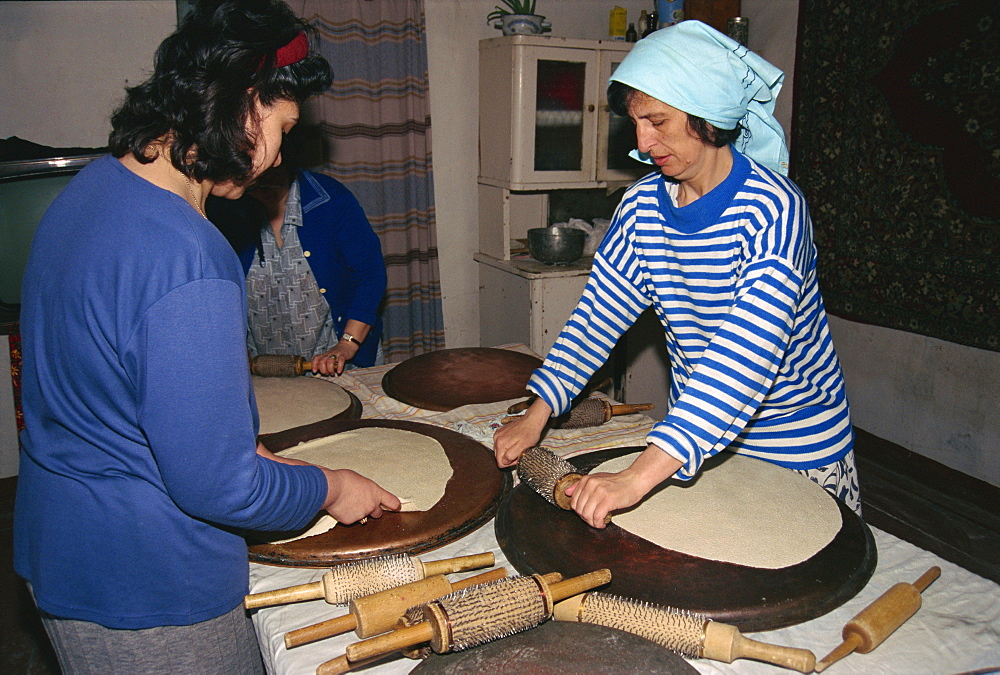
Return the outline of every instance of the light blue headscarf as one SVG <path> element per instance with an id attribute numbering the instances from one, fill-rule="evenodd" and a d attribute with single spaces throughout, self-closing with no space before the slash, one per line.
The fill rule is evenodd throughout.
<path id="1" fill-rule="evenodd" d="M 787 175 L 788 153 L 782 128 L 773 115 L 775 101 L 784 79 L 782 71 L 734 40 L 699 21 L 688 20 L 653 33 L 637 42 L 611 76 L 610 81 L 618 81 L 680 110 L 702 118 L 721 129 L 734 129 L 739 122 L 746 130 L 734 144 L 739 151 L 771 169 Z M 648 156 L 633 149 L 631 156 L 642 161 L 648 161 Z"/>

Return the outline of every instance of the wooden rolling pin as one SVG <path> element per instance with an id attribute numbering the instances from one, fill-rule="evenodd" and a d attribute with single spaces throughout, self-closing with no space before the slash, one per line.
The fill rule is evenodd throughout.
<path id="1" fill-rule="evenodd" d="M 551 503 L 565 510 L 571 510 L 570 497 L 565 494 L 567 488 L 577 483 L 584 476 L 573 465 L 541 446 L 534 446 L 523 453 L 517 463 L 517 473 L 520 479 Z M 605 524 L 612 522 L 610 513 L 605 519 Z"/>
<path id="2" fill-rule="evenodd" d="M 422 579 L 428 576 L 458 572 L 491 566 L 496 562 L 493 552 L 478 554 L 425 562 L 418 558 L 405 555 L 384 556 L 339 565 L 325 573 L 320 581 L 245 596 L 244 606 L 249 610 L 262 607 L 323 598 L 330 604 L 347 604 L 350 600 Z"/>
<path id="3" fill-rule="evenodd" d="M 612 575 L 606 568 L 551 584 L 543 577 L 538 575 L 509 578 L 460 591 L 408 610 L 402 621 L 407 626 L 373 638 L 348 645 L 346 652 L 348 662 L 354 664 L 426 643 L 437 653 L 465 650 L 538 625 L 551 617 L 555 602 L 609 583 Z M 329 675 L 327 671 L 317 669 L 317 675 Z"/>
<path id="4" fill-rule="evenodd" d="M 916 612 L 921 606 L 921 592 L 940 576 L 941 571 L 939 567 L 933 566 L 912 584 L 902 582 L 896 584 L 855 616 L 844 627 L 842 631 L 843 642 L 816 664 L 815 672 L 821 672 L 834 663 L 855 651 L 864 654 L 872 651 Z"/>
<path id="5" fill-rule="evenodd" d="M 311 371 L 311 361 L 305 360 L 302 356 L 269 354 L 264 354 L 251 358 L 250 363 L 251 374 L 264 377 L 288 377 L 299 376 Z"/>
<path id="6" fill-rule="evenodd" d="M 634 404 L 613 404 L 606 399 L 590 398 L 571 408 L 569 412 L 549 420 L 547 427 L 558 429 L 572 429 L 599 426 L 609 421 L 614 416 L 629 414 L 650 410 L 654 407 L 652 403 Z M 526 408 L 522 403 L 511 405 L 507 414 L 512 415 Z M 520 417 L 504 417 L 500 423 L 505 424 L 515 421 Z"/>
<path id="7" fill-rule="evenodd" d="M 555 620 L 587 623 L 606 626 L 638 635 L 688 657 L 710 659 L 728 663 L 743 658 L 761 661 L 805 673 L 812 673 L 816 663 L 815 655 L 808 650 L 762 643 L 745 637 L 734 626 L 713 621 L 702 616 L 666 607 L 597 592 L 592 592 L 573 597 L 557 604 L 554 611 Z"/>
<path id="8" fill-rule="evenodd" d="M 353 630 L 359 638 L 366 638 L 386 632 L 394 628 L 407 609 L 465 588 L 501 579 L 507 575 L 506 569 L 502 567 L 451 583 L 444 575 L 436 575 L 373 594 L 352 599 L 348 606 L 348 614 L 286 633 L 284 639 L 285 645 L 288 649 Z"/>

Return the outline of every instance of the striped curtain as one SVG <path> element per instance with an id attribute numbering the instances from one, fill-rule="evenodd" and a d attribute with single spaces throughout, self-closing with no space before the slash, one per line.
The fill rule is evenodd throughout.
<path id="1" fill-rule="evenodd" d="M 290 6 L 319 29 L 320 49 L 334 69 L 334 84 L 314 107 L 326 146 L 326 163 L 317 169 L 344 183 L 358 199 L 381 241 L 389 281 L 382 313 L 384 324 L 383 347 L 387 363 L 445 347 L 433 195 L 427 61 L 422 0 L 299 0 Z"/>

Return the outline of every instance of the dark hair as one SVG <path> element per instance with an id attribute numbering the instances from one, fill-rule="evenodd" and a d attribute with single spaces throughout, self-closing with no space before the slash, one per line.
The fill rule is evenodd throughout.
<path id="1" fill-rule="evenodd" d="M 715 147 L 724 147 L 731 144 L 737 140 L 743 132 L 743 127 L 739 124 L 732 130 L 721 129 L 702 118 L 687 112 L 688 126 L 699 138 L 702 142 Z M 618 81 L 612 81 L 608 86 L 607 96 L 610 109 L 616 114 L 627 117 L 629 105 L 633 97 L 639 90 Z"/>
<path id="2" fill-rule="evenodd" d="M 157 49 L 152 76 L 140 85 L 126 89 L 126 99 L 113 115 L 109 143 L 111 154 L 119 158 L 130 152 L 142 164 L 153 160 L 144 154 L 150 143 L 170 135 L 172 164 L 184 174 L 200 180 L 245 182 L 252 176 L 256 101 L 268 106 L 284 98 L 298 103 L 329 88 L 333 76 L 328 62 L 313 49 L 298 63 L 275 68 L 275 51 L 290 42 L 301 31 L 314 36 L 314 30 L 279 0 L 201 0 L 174 33 L 166 38 Z"/>

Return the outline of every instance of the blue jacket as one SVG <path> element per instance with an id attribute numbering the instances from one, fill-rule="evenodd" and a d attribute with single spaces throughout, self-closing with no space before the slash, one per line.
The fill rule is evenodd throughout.
<path id="1" fill-rule="evenodd" d="M 343 184 L 323 174 L 300 170 L 298 176 L 303 219 L 298 235 L 312 272 L 331 310 L 337 334 L 341 333 L 348 319 L 355 319 L 371 326 L 371 330 L 352 362 L 358 366 L 370 366 L 374 363 L 382 331 L 382 322 L 378 312 L 379 304 L 386 290 L 387 280 L 380 242 L 356 198 Z M 257 246 L 255 241 L 237 250 L 246 275 L 256 258 Z"/>

